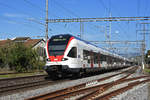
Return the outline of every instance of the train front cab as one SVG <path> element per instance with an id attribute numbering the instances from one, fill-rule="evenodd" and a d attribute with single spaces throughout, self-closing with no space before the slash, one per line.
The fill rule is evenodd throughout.
<path id="1" fill-rule="evenodd" d="M 77 43 L 76 45 L 76 40 L 72 37 L 68 35 L 62 35 L 61 37 L 59 36 L 52 37 L 47 44 L 47 54 L 48 58 L 46 64 L 46 66 L 44 67 L 46 71 L 50 76 L 54 75 L 54 77 L 58 75 L 63 76 L 63 74 L 76 73 L 78 73 L 80 69 L 78 68 L 79 64 L 79 60 L 80 61 L 77 56 L 78 50 Z"/>
<path id="2" fill-rule="evenodd" d="M 69 74 L 78 75 L 79 71 L 80 73 L 80 68 L 78 68 L 79 66 L 79 61 L 80 61 L 78 57 L 77 56 L 77 47 L 71 47 L 69 51 L 65 57 L 64 55 L 64 59 L 63 57 L 62 61 L 58 62 L 47 62 L 46 68 L 45 69 L 47 73 L 48 73 L 51 77 L 53 73 L 54 77 L 57 77 L 57 75 L 60 76 L 65 76 Z"/>

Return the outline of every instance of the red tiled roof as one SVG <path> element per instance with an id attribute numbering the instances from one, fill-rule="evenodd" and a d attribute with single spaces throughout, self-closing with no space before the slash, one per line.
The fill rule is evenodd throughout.
<path id="1" fill-rule="evenodd" d="M 28 40 L 20 43 L 24 43 L 25 46 L 29 47 L 33 47 L 41 41 L 45 41 L 42 39 L 30 39 Z M 0 47 L 7 45 L 7 44 L 15 42 L 14 40 L 0 40 Z M 18 43 L 18 42 L 17 41 L 17 43 Z"/>
<path id="2" fill-rule="evenodd" d="M 29 40 L 25 42 L 24 41 L 25 46 L 29 46 L 33 47 L 34 46 L 42 40 L 43 39 L 31 39 Z"/>
<path id="3" fill-rule="evenodd" d="M 15 37 L 17 38 L 13 39 L 13 41 L 21 41 L 30 40 L 32 38 L 28 37 Z"/>
<path id="4" fill-rule="evenodd" d="M 3 46 L 7 45 L 7 44 L 12 42 L 12 40 L 0 40 L 0 47 Z"/>

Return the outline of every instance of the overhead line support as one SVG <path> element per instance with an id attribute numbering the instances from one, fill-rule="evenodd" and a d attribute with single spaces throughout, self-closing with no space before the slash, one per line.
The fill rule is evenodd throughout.
<path id="1" fill-rule="evenodd" d="M 46 23 L 45 24 L 46 28 L 46 32 L 45 37 L 47 43 L 48 39 L 48 0 L 46 0 L 46 21 L 45 19 Z"/>
<path id="2" fill-rule="evenodd" d="M 48 22 L 50 23 L 65 22 L 92 22 L 107 21 L 133 21 L 144 20 L 142 21 L 146 20 L 150 20 L 150 16 L 146 17 L 111 17 L 97 18 L 78 18 L 64 19 L 49 19 Z"/>

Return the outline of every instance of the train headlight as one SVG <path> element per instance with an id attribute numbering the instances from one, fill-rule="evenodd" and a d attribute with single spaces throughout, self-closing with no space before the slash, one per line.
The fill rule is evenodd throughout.
<path id="1" fill-rule="evenodd" d="M 50 61 L 51 61 L 49 58 L 45 60 Z"/>
<path id="2" fill-rule="evenodd" d="M 62 61 L 64 61 L 68 60 L 68 58 L 62 58 Z"/>

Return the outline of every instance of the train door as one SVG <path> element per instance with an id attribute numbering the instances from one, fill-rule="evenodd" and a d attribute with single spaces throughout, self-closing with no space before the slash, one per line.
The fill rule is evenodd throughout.
<path id="1" fill-rule="evenodd" d="M 94 55 L 92 51 L 90 51 L 90 58 L 91 62 L 90 60 L 91 68 L 95 67 L 94 66 Z"/>
<path id="2" fill-rule="evenodd" d="M 106 60 L 107 64 L 106 69 L 109 69 L 110 61 L 109 62 L 109 58 L 110 57 L 106 56 Z"/>
<path id="3" fill-rule="evenodd" d="M 98 67 L 101 67 L 100 62 L 101 59 L 100 58 L 101 54 L 100 56 L 100 53 L 98 53 Z"/>
<path id="4" fill-rule="evenodd" d="M 81 46 L 79 45 L 81 44 L 78 44 L 77 53 L 77 62 L 79 67 L 82 67 L 83 65 L 83 60 L 82 53 L 83 51 Z"/>
<path id="5" fill-rule="evenodd" d="M 88 50 L 84 50 L 83 48 L 83 54 L 82 52 L 83 56 L 83 67 L 90 68 L 91 67 L 90 63 L 91 61 L 90 52 Z"/>
<path id="6" fill-rule="evenodd" d="M 67 56 L 69 57 L 69 61 L 70 65 L 69 63 L 70 67 L 74 68 L 78 67 L 78 63 L 77 54 L 77 47 L 72 47 L 69 52 Z"/>

